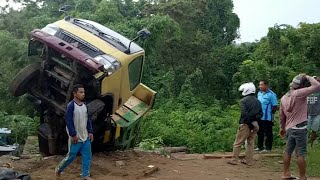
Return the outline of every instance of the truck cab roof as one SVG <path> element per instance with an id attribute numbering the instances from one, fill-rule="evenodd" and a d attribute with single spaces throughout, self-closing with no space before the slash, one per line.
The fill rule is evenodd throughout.
<path id="1" fill-rule="evenodd" d="M 124 36 L 96 22 L 90 20 L 71 18 L 66 18 L 64 20 L 75 25 L 88 31 L 91 33 L 96 35 L 113 46 L 117 49 L 122 52 L 125 52 L 129 46 L 130 40 Z M 134 42 L 132 42 L 130 48 L 130 54 L 133 54 L 139 52 L 144 50 L 139 46 L 139 45 Z"/>

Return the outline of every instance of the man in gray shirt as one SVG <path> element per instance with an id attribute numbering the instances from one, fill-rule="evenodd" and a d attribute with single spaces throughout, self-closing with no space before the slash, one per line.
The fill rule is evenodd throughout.
<path id="1" fill-rule="evenodd" d="M 307 100 L 308 106 L 308 129 L 311 130 L 310 138 L 311 146 L 313 146 L 313 142 L 316 140 L 317 136 L 317 132 L 319 131 L 320 125 L 320 93 L 315 93 L 311 95 L 309 95 Z M 314 77 L 316 78 L 319 83 L 320 81 L 320 77 Z"/>

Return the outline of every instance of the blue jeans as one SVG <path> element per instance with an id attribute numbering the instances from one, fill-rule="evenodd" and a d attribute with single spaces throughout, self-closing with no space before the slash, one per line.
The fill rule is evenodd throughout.
<path id="1" fill-rule="evenodd" d="M 82 170 L 81 177 L 84 178 L 89 177 L 90 175 L 90 167 L 92 156 L 91 147 L 91 143 L 90 139 L 88 139 L 84 142 L 79 142 L 76 144 L 71 143 L 70 148 L 69 146 L 69 151 L 65 158 L 61 161 L 56 169 L 57 171 L 62 172 L 63 172 L 66 167 L 75 160 L 76 157 L 79 152 L 81 153 L 82 157 Z"/>

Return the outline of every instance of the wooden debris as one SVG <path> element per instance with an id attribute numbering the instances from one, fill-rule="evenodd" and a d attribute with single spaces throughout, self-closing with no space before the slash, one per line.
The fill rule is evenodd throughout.
<path id="1" fill-rule="evenodd" d="M 57 156 L 48 156 L 41 158 L 44 160 L 53 159 Z"/>
<path id="2" fill-rule="evenodd" d="M 180 146 L 182 147 L 164 147 L 164 151 L 165 151 L 169 153 L 185 152 L 189 149 L 188 148 L 184 146 Z"/>
<path id="3" fill-rule="evenodd" d="M 12 168 L 12 164 L 10 163 L 6 163 L 2 165 L 1 166 L 1 167 L 10 168 Z"/>
<path id="4" fill-rule="evenodd" d="M 15 161 L 20 160 L 20 157 L 12 157 L 12 160 Z"/>
<path id="5" fill-rule="evenodd" d="M 123 161 L 115 161 L 116 165 L 117 166 L 121 167 L 126 165 L 125 164 Z"/>
<path id="6" fill-rule="evenodd" d="M 37 159 L 41 159 L 42 157 L 42 155 L 40 154 L 28 154 L 26 155 L 21 155 L 20 158 L 23 159 L 35 159 L 33 158 Z"/>
<path id="7" fill-rule="evenodd" d="M 231 154 L 204 154 L 203 157 L 203 159 L 214 159 L 229 158 L 233 158 L 233 155 Z M 261 157 L 281 157 L 284 155 L 280 154 L 254 154 Z M 240 153 L 239 158 L 244 158 L 245 156 L 245 154 L 241 154 Z"/>
<path id="8" fill-rule="evenodd" d="M 172 160 L 173 159 L 184 161 L 191 160 L 199 159 L 203 159 L 203 155 L 201 154 L 193 154 L 177 153 L 172 153 L 171 156 Z"/>
<path id="9" fill-rule="evenodd" d="M 203 159 L 214 159 L 229 158 L 233 158 L 233 155 L 231 154 L 204 154 L 203 157 Z M 239 157 L 240 158 L 244 158 L 245 156 L 244 154 L 240 154 Z"/>
<path id="10" fill-rule="evenodd" d="M 265 153 L 267 154 L 260 154 L 257 156 L 268 157 L 281 157 L 284 155 L 282 154 L 269 154 Z"/>
<path id="11" fill-rule="evenodd" d="M 189 149 L 187 147 L 183 146 L 179 147 L 163 147 L 152 150 L 145 150 L 141 148 L 134 148 L 134 152 L 138 152 L 139 154 L 139 152 L 150 153 L 154 153 L 163 155 L 163 153 L 167 154 L 174 153 L 185 152 Z"/>
<path id="12" fill-rule="evenodd" d="M 149 169 L 144 171 L 144 176 L 149 176 L 158 171 L 159 169 L 159 168 L 155 166 L 151 167 L 151 166 L 148 168 Z"/>

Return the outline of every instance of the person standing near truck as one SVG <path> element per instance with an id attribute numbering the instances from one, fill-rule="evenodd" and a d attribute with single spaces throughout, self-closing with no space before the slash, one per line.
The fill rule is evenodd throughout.
<path id="1" fill-rule="evenodd" d="M 73 88 L 73 93 L 74 99 L 67 104 L 66 117 L 65 115 L 66 121 L 66 126 L 67 132 L 69 136 L 68 143 L 69 147 L 69 151 L 65 158 L 62 160 L 56 168 L 56 177 L 60 178 L 61 174 L 68 165 L 74 161 L 78 153 L 81 153 L 82 157 L 82 168 L 81 179 L 86 180 L 93 180 L 90 177 L 90 166 L 92 157 L 91 144 L 93 140 L 93 132 L 91 119 L 89 118 L 86 104 L 84 103 L 85 93 L 84 87 L 80 84 L 76 84 Z"/>
<path id="2" fill-rule="evenodd" d="M 300 74 L 295 76 L 290 84 L 290 90 L 281 98 L 280 113 L 280 137 L 287 137 L 287 143 L 286 150 L 284 154 L 283 159 L 284 166 L 282 179 L 286 179 L 293 178 L 290 173 L 290 166 L 291 156 L 296 147 L 297 148 L 298 158 L 299 173 L 300 179 L 306 179 L 306 166 L 307 144 L 307 123 L 308 118 L 307 115 L 307 97 L 312 94 L 320 91 L 320 84 L 317 80 L 312 77 L 305 74 Z M 311 85 L 310 87 L 305 87 L 308 81 Z"/>
<path id="3" fill-rule="evenodd" d="M 308 128 L 311 132 L 310 133 L 310 139 L 311 147 L 313 147 L 313 142 L 316 140 L 317 136 L 317 132 L 319 131 L 320 125 L 320 93 L 318 92 L 319 93 L 315 93 L 309 96 L 308 96 L 307 100 L 308 104 Z M 319 82 L 320 82 L 320 77 L 313 77 Z"/>
<path id="4" fill-rule="evenodd" d="M 259 81 L 259 86 L 260 90 L 257 96 L 259 101 L 260 101 L 262 107 L 263 115 L 260 121 L 258 121 L 259 125 L 258 138 L 258 148 L 254 149 L 257 151 L 266 152 L 268 152 L 272 150 L 273 136 L 274 113 L 276 112 L 278 103 L 277 102 L 277 98 L 275 93 L 269 88 L 268 81 L 264 80 Z"/>
<path id="5" fill-rule="evenodd" d="M 261 104 L 255 96 L 256 89 L 254 83 L 245 83 L 240 86 L 239 89 L 244 97 L 240 100 L 240 104 L 241 114 L 239 122 L 239 126 L 233 146 L 233 159 L 227 162 L 227 163 L 232 165 L 236 165 L 240 162 L 249 166 L 252 165 L 253 161 L 254 141 L 257 133 L 259 129 L 258 123 L 257 121 L 261 119 L 262 113 Z M 241 145 L 247 141 L 246 154 L 245 160 L 240 161 L 239 156 L 241 149 Z"/>

